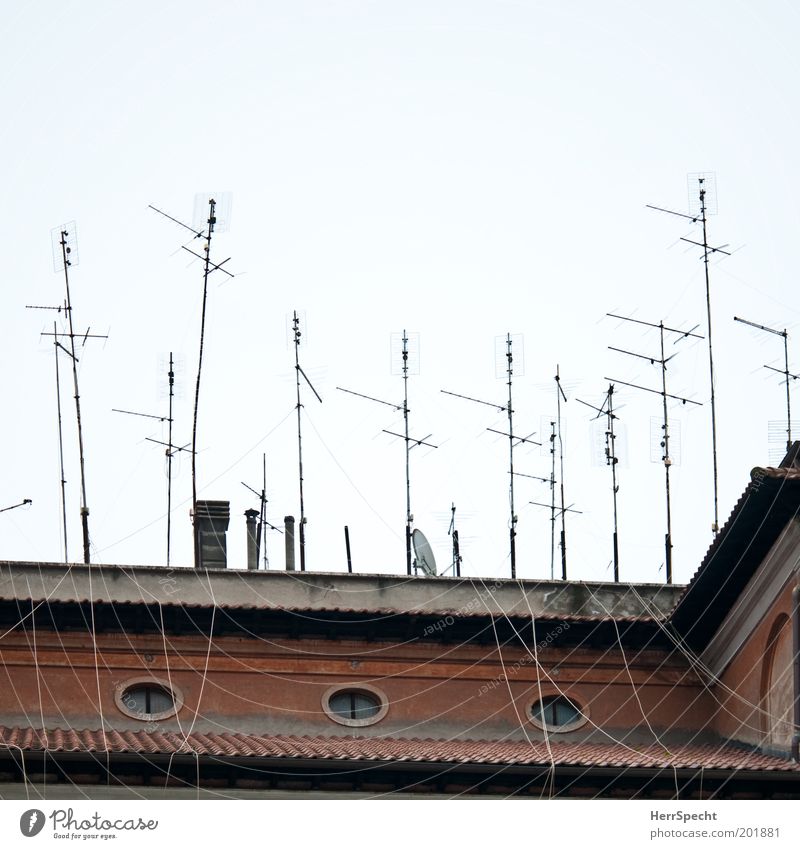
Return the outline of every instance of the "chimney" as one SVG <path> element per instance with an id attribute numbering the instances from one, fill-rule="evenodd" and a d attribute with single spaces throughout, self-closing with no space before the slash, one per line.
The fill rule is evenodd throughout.
<path id="1" fill-rule="evenodd" d="M 230 512 L 230 501 L 196 501 L 196 509 L 194 517 L 194 530 L 198 560 L 197 564 L 198 568 L 227 568 L 226 532 L 229 524 Z"/>
<path id="2" fill-rule="evenodd" d="M 256 520 L 260 513 L 254 509 L 245 510 L 247 539 L 247 570 L 257 570 L 259 557 L 257 533 L 257 524 Z"/>
<path id="3" fill-rule="evenodd" d="M 295 549 L 294 538 L 295 520 L 293 516 L 287 516 L 284 518 L 285 528 L 285 549 L 286 571 L 295 571 Z"/>

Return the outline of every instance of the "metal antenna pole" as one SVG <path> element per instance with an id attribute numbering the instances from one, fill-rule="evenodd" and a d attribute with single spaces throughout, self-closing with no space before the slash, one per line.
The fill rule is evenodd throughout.
<path id="1" fill-rule="evenodd" d="M 604 403 L 599 408 L 580 399 L 575 399 L 580 403 L 596 411 L 595 419 L 605 416 L 607 420 L 605 434 L 605 452 L 606 464 L 610 466 L 612 471 L 613 528 L 612 540 L 614 572 L 615 583 L 619 581 L 618 513 L 617 508 L 617 495 L 619 488 L 617 481 L 616 466 L 618 462 L 615 449 L 616 436 L 614 432 L 614 423 L 617 418 L 613 409 L 613 402 L 614 384 L 609 384 Z"/>
<path id="2" fill-rule="evenodd" d="M 262 453 L 262 481 L 260 518 L 257 533 L 257 561 L 261 551 L 262 535 L 263 537 L 263 567 L 265 571 L 268 569 L 268 563 L 266 539 L 266 505 L 267 501 L 266 496 L 266 454 Z"/>
<path id="3" fill-rule="evenodd" d="M 172 458 L 173 454 L 172 447 L 173 411 L 174 381 L 174 371 L 173 352 L 170 353 L 168 377 L 169 391 L 168 436 L 169 448 L 167 451 L 168 469 L 168 495 L 167 518 L 167 544 L 166 563 L 169 568 L 170 563 L 171 541 L 171 499 L 172 477 Z"/>
<path id="4" fill-rule="evenodd" d="M 513 453 L 514 445 L 513 422 L 512 391 L 513 360 L 511 335 L 509 333 L 506 340 L 508 401 L 507 408 L 509 427 L 508 437 L 509 441 L 510 502 L 510 562 L 512 579 L 516 579 L 516 550 L 515 543 L 517 519 L 514 500 L 514 476 Z"/>
<path id="5" fill-rule="evenodd" d="M 718 476 L 717 453 L 716 420 L 715 391 L 715 384 L 712 339 L 712 320 L 709 271 L 709 248 L 707 236 L 707 223 L 704 180 L 701 176 L 699 180 L 699 193 L 703 233 L 703 252 L 707 309 L 708 331 L 709 366 L 710 373 L 712 440 L 714 499 L 714 518 L 712 531 L 715 535 L 719 532 L 718 509 Z"/>
<path id="6" fill-rule="evenodd" d="M 88 522 L 89 511 L 86 493 L 85 464 L 80 403 L 80 398 L 75 347 L 75 337 L 74 332 L 68 270 L 70 264 L 68 255 L 70 251 L 67 245 L 68 232 L 62 229 L 60 242 L 62 255 L 66 294 L 66 301 L 65 310 L 67 315 L 69 330 L 70 348 L 75 396 L 81 482 L 81 506 L 80 510 L 82 529 L 84 564 L 90 564 L 90 542 Z"/>
<path id="7" fill-rule="evenodd" d="M 300 570 L 305 572 L 305 526 L 307 522 L 304 509 L 304 481 L 302 451 L 301 411 L 302 406 L 300 390 L 300 377 L 302 376 L 320 403 L 322 403 L 322 399 L 316 391 L 308 378 L 299 363 L 299 350 L 301 334 L 300 327 L 300 321 L 295 310 L 293 316 L 293 325 L 295 352 L 296 386 L 296 402 L 298 446 L 299 489 L 300 505 L 300 525 L 299 529 L 300 555 Z"/>
<path id="8" fill-rule="evenodd" d="M 409 429 L 408 388 L 408 342 L 407 333 L 404 328 L 402 340 L 402 371 L 404 386 L 404 400 L 403 404 L 404 426 L 405 456 L 406 488 L 406 527 L 405 531 L 406 545 L 406 558 L 407 574 L 412 575 L 412 533 L 413 515 L 411 511 L 410 480 L 410 452 Z"/>
<path id="9" fill-rule="evenodd" d="M 768 365 L 763 366 L 766 368 L 784 375 L 786 384 L 787 426 L 787 452 L 791 449 L 792 445 L 791 424 L 791 404 L 789 384 L 789 378 L 798 379 L 798 376 L 791 373 L 788 367 L 788 332 L 785 328 L 781 331 L 738 317 L 734 316 L 734 320 L 758 329 L 783 337 L 784 349 L 784 370 L 780 370 Z"/>
<path id="10" fill-rule="evenodd" d="M 456 505 L 452 502 L 451 509 L 451 520 L 448 532 L 452 540 L 452 565 L 454 577 L 461 577 L 461 571 L 460 567 L 462 559 L 460 552 L 459 533 L 455 526 Z"/>
<path id="11" fill-rule="evenodd" d="M 564 482 L 564 458 L 561 419 L 561 398 L 566 404 L 567 400 L 560 383 L 560 370 L 557 364 L 557 372 L 555 378 L 557 389 L 557 416 L 560 469 L 560 485 L 561 537 L 560 541 L 562 568 L 562 580 L 567 580 L 566 530 L 565 527 L 565 515 L 567 511 L 565 507 Z"/>
<path id="12" fill-rule="evenodd" d="M 406 505 L 405 538 L 405 549 L 407 574 L 412 576 L 415 565 L 412 557 L 413 537 L 413 524 L 414 518 L 411 509 L 410 454 L 412 448 L 422 445 L 432 448 L 439 447 L 427 441 L 431 434 L 421 439 L 411 437 L 409 429 L 408 380 L 410 373 L 418 373 L 418 367 L 409 362 L 409 355 L 415 352 L 409 349 L 409 337 L 405 328 L 400 339 L 401 343 L 399 365 L 399 372 L 403 377 L 404 395 L 402 404 L 397 404 L 337 386 L 338 390 L 390 407 L 403 414 L 404 426 L 402 433 L 385 429 L 381 431 L 404 441 L 405 447 L 405 483 Z M 394 340 L 399 334 L 392 334 L 392 374 L 398 374 L 398 366 L 396 366 Z"/>
<path id="13" fill-rule="evenodd" d="M 554 580 L 555 540 L 556 502 L 555 487 L 556 479 L 555 475 L 556 453 L 556 422 L 550 422 L 551 430 L 550 440 L 551 466 L 550 488 L 551 492 L 551 561 L 550 565 L 551 576 L 551 580 Z"/>
<path id="14" fill-rule="evenodd" d="M 192 441 L 192 511 L 193 521 L 196 521 L 197 503 L 196 459 L 197 455 L 197 427 L 201 376 L 204 347 L 204 339 L 207 299 L 208 277 L 211 270 L 210 247 L 216 221 L 215 210 L 216 202 L 212 197 L 209 201 L 209 216 L 207 222 L 206 242 L 203 249 L 204 255 L 203 292 L 198 363 L 193 414 Z M 200 568 L 201 562 L 198 534 L 195 530 L 194 539 L 194 564 L 196 568 Z"/>
<path id="15" fill-rule="evenodd" d="M 660 362 L 662 374 L 663 435 L 663 460 L 665 471 L 667 533 L 665 538 L 666 578 L 668 584 L 672 584 L 672 547 L 671 520 L 670 481 L 669 473 L 672 462 L 669 452 L 669 427 L 666 386 L 666 361 L 664 347 L 664 326 L 662 321 L 659 325 L 661 358 Z"/>
<path id="16" fill-rule="evenodd" d="M 57 401 L 58 433 L 60 469 L 60 483 L 62 507 L 62 513 L 64 548 L 64 562 L 69 563 L 68 552 L 68 541 L 66 507 L 66 493 L 65 489 L 66 485 L 64 465 L 63 435 L 60 390 L 60 373 L 58 358 L 59 343 L 57 337 L 57 325 L 54 321 L 54 346 Z"/>
<path id="17" fill-rule="evenodd" d="M 720 253 L 729 257 L 730 252 L 723 250 L 727 245 L 716 247 L 708 245 L 707 230 L 706 176 L 698 175 L 700 211 L 700 215 L 691 215 L 647 204 L 647 207 L 652 209 L 688 219 L 694 223 L 701 222 L 703 231 L 703 241 L 699 242 L 682 236 L 680 240 L 701 247 L 703 251 L 708 329 L 709 364 L 712 438 L 713 481 L 714 495 L 714 517 L 712 527 L 712 532 L 715 536 L 719 530 L 718 501 L 718 474 L 717 451 L 716 422 L 716 396 L 712 340 L 712 315 L 710 291 L 709 262 L 709 254 L 714 253 Z"/>
<path id="18" fill-rule="evenodd" d="M 616 458 L 614 425 L 615 417 L 613 410 L 613 401 L 614 385 L 610 383 L 607 396 L 608 400 L 607 416 L 608 426 L 606 437 L 607 441 L 606 453 L 607 463 L 611 466 L 612 472 L 613 514 L 614 523 L 613 540 L 614 575 L 615 582 L 619 582 L 619 560 L 617 495 L 619 488 L 617 481 L 617 468 L 618 458 Z"/>

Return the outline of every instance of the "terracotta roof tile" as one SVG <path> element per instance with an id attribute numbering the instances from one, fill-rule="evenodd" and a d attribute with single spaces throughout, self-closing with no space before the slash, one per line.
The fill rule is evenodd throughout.
<path id="1" fill-rule="evenodd" d="M 544 742 L 416 739 L 308 736 L 263 736 L 239 734 L 192 734 L 187 737 L 170 732 L 152 734 L 142 731 L 80 731 L 56 729 L 45 732 L 36 729 L 0 727 L 0 747 L 36 751 L 105 753 L 176 754 L 192 752 L 209 757 L 280 758 L 391 762 L 464 763 L 511 765 L 549 765 L 550 756 Z M 662 769 L 669 768 L 800 772 L 800 765 L 792 761 L 729 745 L 709 745 L 628 747 L 621 744 L 560 742 L 550 744 L 553 764 L 565 766 Z"/>

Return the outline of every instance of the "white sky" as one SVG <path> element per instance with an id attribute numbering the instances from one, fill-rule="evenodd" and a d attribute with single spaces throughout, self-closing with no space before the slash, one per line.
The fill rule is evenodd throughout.
<path id="1" fill-rule="evenodd" d="M 503 403 L 506 387 L 494 374 L 495 336 L 524 334 L 525 374 L 514 381 L 517 432 L 539 431 L 556 408 L 552 377 L 558 362 L 571 401 L 564 407 L 567 500 L 584 513 L 567 521 L 570 578 L 610 579 L 611 495 L 608 469 L 592 463 L 590 411 L 574 398 L 601 403 L 605 376 L 658 386 L 658 369 L 607 350 L 608 344 L 657 355 L 658 336 L 603 318 L 608 310 L 705 332 L 705 296 L 700 253 L 677 240 L 697 233 L 690 223 L 646 209 L 646 203 L 687 210 L 687 172 L 716 173 L 719 213 L 710 219 L 710 240 L 735 252 L 711 267 L 717 376 L 721 522 L 726 519 L 756 466 L 768 464 L 767 422 L 785 419 L 783 388 L 761 365 L 782 365 L 781 340 L 734 324 L 733 315 L 790 330 L 790 367 L 799 372 L 796 286 L 799 11 L 788 2 L 262 2 L 195 3 L 30 2 L 5 11 L 1 149 L 4 164 L 3 237 L 0 508 L 31 497 L 33 506 L 0 514 L 0 558 L 52 560 L 62 558 L 53 345 L 39 338 L 54 316 L 24 306 L 63 302 L 63 277 L 53 273 L 50 229 L 77 220 L 80 261 L 71 278 L 76 327 L 111 336 L 79 353 L 94 562 L 164 564 L 166 484 L 164 455 L 144 437 L 164 438 L 159 424 L 110 412 L 113 407 L 165 415 L 163 357 L 172 349 L 183 361 L 183 398 L 176 406 L 175 441 L 189 442 L 202 289 L 201 267 L 180 249 L 185 232 L 146 208 L 149 203 L 191 222 L 196 192 L 233 192 L 232 227 L 213 242 L 213 255 L 238 273 L 230 282 L 212 276 L 199 425 L 199 496 L 231 500 L 230 563 L 244 567 L 244 509 L 258 505 L 239 481 L 260 488 L 262 451 L 267 453 L 270 521 L 298 512 L 292 349 L 287 344 L 287 316 L 296 308 L 308 320 L 300 361 L 325 400 L 321 406 L 306 392 L 304 432 L 309 569 L 345 569 L 343 526 L 349 524 L 356 570 L 404 573 L 405 490 L 402 443 L 380 432 L 403 427 L 391 409 L 336 392 L 337 385 L 399 402 L 403 383 L 390 370 L 390 334 L 406 328 L 421 335 L 421 374 L 410 381 L 411 432 L 441 447 L 412 451 L 412 509 L 443 567 L 449 562 L 449 507 L 456 502 L 466 574 L 508 576 L 507 444 L 484 429 L 506 427 L 503 414 L 440 394 L 442 388 Z M 627 442 L 619 493 L 622 578 L 663 581 L 663 466 L 650 462 L 650 416 L 660 416 L 660 398 L 617 390 Z M 681 463 L 673 473 L 675 580 L 688 581 L 711 540 L 710 408 L 670 408 L 681 425 Z M 518 479 L 518 575 L 550 576 L 549 513 L 527 501 L 549 501 L 547 485 Z M 67 359 L 62 361 L 70 559 L 81 560 L 77 445 Z M 685 346 L 668 371 L 671 392 L 708 402 L 708 354 L 703 342 Z M 191 564 L 190 465 L 184 458 L 174 479 L 173 562 Z M 515 464 L 525 474 L 549 475 L 549 455 L 520 447 Z M 283 565 L 283 538 L 269 534 L 271 565 Z"/>

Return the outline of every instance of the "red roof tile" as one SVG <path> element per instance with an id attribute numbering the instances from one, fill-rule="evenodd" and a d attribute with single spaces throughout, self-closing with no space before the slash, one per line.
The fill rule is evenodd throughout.
<path id="1" fill-rule="evenodd" d="M 14 750 L 63 752 L 165 754 L 195 754 L 212 757 L 311 759 L 383 762 L 406 762 L 520 765 L 555 765 L 584 767 L 710 769 L 800 772 L 800 765 L 791 761 L 727 745 L 695 745 L 670 747 L 656 746 L 629 747 L 621 744 L 551 742 L 549 753 L 544 742 L 416 739 L 308 736 L 261 736 L 236 733 L 191 734 L 186 738 L 173 732 L 151 733 L 140 731 L 80 731 L 55 729 L 44 732 L 40 729 L 0 727 L 0 746 Z"/>

